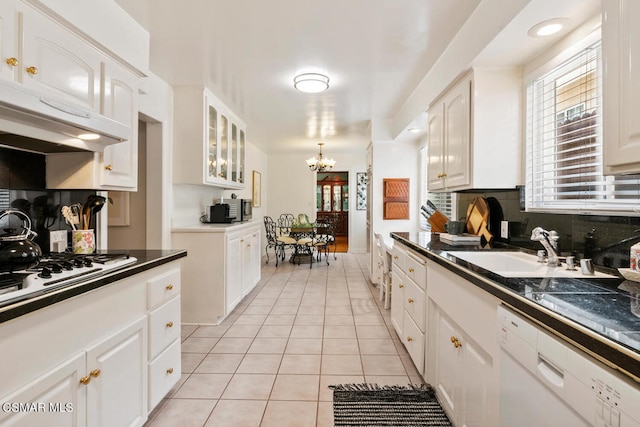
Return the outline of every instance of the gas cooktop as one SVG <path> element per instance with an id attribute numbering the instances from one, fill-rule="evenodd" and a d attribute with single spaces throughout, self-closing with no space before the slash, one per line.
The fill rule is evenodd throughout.
<path id="1" fill-rule="evenodd" d="M 71 253 L 53 253 L 41 259 L 36 267 L 25 270 L 0 274 L 0 307 L 4 306 L 57 289 L 80 283 L 89 279 L 97 277 L 135 263 L 137 259 L 124 253 L 75 254 Z"/>

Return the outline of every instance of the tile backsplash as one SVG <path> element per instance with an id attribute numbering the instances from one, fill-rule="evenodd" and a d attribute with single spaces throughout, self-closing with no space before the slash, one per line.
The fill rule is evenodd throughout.
<path id="1" fill-rule="evenodd" d="M 514 245 L 529 249 L 542 249 L 541 244 L 530 240 L 531 230 L 538 226 L 548 230 L 556 230 L 560 235 L 559 246 L 561 255 L 573 255 L 579 258 L 592 258 L 594 264 L 614 268 L 629 267 L 629 250 L 632 245 L 640 241 L 640 216 L 621 216 L 566 214 L 536 213 L 520 211 L 520 194 L 518 189 L 501 191 L 468 192 L 458 193 L 457 209 L 460 217 L 464 217 L 468 206 L 476 196 L 482 196 L 486 198 L 494 198 L 498 201 L 504 219 L 513 223 L 510 228 L 512 232 L 507 242 Z M 499 241 L 500 232 L 499 228 L 491 231 Z"/>
<path id="2" fill-rule="evenodd" d="M 28 215 L 31 221 L 31 227 L 38 235 L 35 240 L 45 253 L 49 253 L 49 231 L 62 230 L 71 230 L 61 215 L 61 207 L 75 203 L 84 203 L 90 194 L 96 194 L 91 190 L 47 190 L 45 178 L 46 155 L 15 150 L 0 148 L 0 211 L 7 209 L 17 209 Z M 15 223 L 19 219 L 14 215 L 6 215 L 0 222 L 0 230 L 16 227 Z"/>

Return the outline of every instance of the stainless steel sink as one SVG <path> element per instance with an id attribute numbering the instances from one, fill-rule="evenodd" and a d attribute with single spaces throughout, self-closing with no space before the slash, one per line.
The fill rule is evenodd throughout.
<path id="1" fill-rule="evenodd" d="M 530 277 L 534 278 L 543 277 L 595 278 L 613 278 L 614 276 L 596 271 L 592 274 L 584 275 L 581 271 L 579 267 L 575 270 L 567 270 L 564 263 L 560 266 L 554 267 L 550 267 L 545 263 L 538 262 L 537 257 L 523 252 L 487 251 L 459 251 L 449 253 L 457 258 L 465 261 L 504 277 Z"/>

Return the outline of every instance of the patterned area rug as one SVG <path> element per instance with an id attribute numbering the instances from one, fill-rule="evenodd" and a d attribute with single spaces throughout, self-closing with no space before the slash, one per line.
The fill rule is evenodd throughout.
<path id="1" fill-rule="evenodd" d="M 428 384 L 403 386 L 379 386 L 375 384 L 343 384 L 329 386 L 333 391 L 334 426 L 452 426 L 444 411 L 436 399 L 434 390 Z"/>

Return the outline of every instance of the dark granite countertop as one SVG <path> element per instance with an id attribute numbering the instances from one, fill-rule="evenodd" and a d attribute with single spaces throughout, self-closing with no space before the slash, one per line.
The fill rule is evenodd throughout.
<path id="1" fill-rule="evenodd" d="M 4 322 L 73 297 L 107 285 L 164 264 L 187 256 L 187 252 L 183 250 L 119 250 L 112 252 L 123 253 L 128 253 L 131 257 L 135 257 L 137 261 L 120 269 L 106 273 L 104 275 L 89 279 L 85 282 L 55 289 L 49 292 L 30 295 L 26 298 L 14 303 L 0 307 L 0 323 Z M 108 251 L 100 251 L 100 253 L 108 253 Z"/>
<path id="2" fill-rule="evenodd" d="M 497 251 L 504 250 L 517 251 L 522 249 L 504 244 L 486 245 L 449 245 L 440 241 L 437 235 L 429 232 L 393 232 L 391 237 L 478 286 L 533 319 L 546 328 L 639 382 L 640 380 L 640 285 L 620 277 L 600 279 L 593 278 L 506 278 L 455 257 L 456 251 L 485 250 Z"/>

